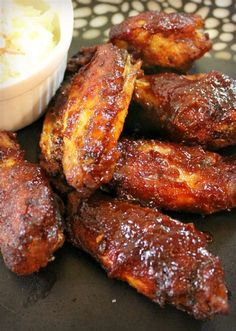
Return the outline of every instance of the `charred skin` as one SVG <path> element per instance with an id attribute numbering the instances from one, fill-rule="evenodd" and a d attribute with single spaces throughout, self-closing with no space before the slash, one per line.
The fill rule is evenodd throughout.
<path id="1" fill-rule="evenodd" d="M 63 172 L 61 164 L 62 154 L 63 136 L 62 132 L 63 118 L 65 108 L 69 98 L 69 93 L 73 76 L 78 73 L 81 68 L 89 63 L 97 50 L 97 45 L 92 47 L 84 47 L 77 53 L 73 57 L 68 60 L 65 77 L 63 82 L 61 86 L 58 90 L 55 96 L 50 103 L 47 114 L 45 118 L 42 132 L 41 137 L 40 145 L 42 153 L 41 154 L 41 164 L 46 171 L 53 177 L 56 177 Z"/>
<path id="2" fill-rule="evenodd" d="M 81 68 L 89 63 L 97 50 L 97 45 L 92 47 L 83 47 L 72 57 L 68 61 L 64 80 L 63 81 L 55 96 L 50 103 L 48 107 L 48 111 L 45 117 L 40 143 L 41 152 L 40 159 L 40 164 L 50 176 L 51 183 L 55 189 L 61 193 L 68 193 L 71 189 L 67 184 L 63 173 L 63 169 L 61 164 L 63 149 L 63 139 L 62 124 L 65 108 L 68 101 L 71 82 L 73 77 Z"/>
<path id="3" fill-rule="evenodd" d="M 83 47 L 74 55 L 68 60 L 66 71 L 66 77 L 74 74 L 78 72 L 83 66 L 88 64 L 92 59 L 96 52 L 98 47 L 98 45 L 94 46 L 86 47 Z"/>
<path id="4" fill-rule="evenodd" d="M 140 206 L 129 202 L 114 200 L 104 196 L 95 196 L 83 201 L 79 200 L 77 193 L 71 193 L 69 199 L 70 205 L 67 223 L 70 241 L 76 246 L 81 248 L 93 256 L 107 272 L 110 277 L 126 281 L 138 291 L 162 306 L 170 304 L 193 315 L 196 319 L 205 319 L 219 313 L 228 313 L 227 291 L 224 281 L 224 274 L 219 259 L 207 251 L 207 235 L 197 230 L 193 224 L 184 224 L 170 218 L 153 209 Z"/>
<path id="5" fill-rule="evenodd" d="M 63 137 L 62 124 L 64 112 L 64 108 L 68 99 L 68 95 L 71 82 L 72 76 L 69 74 L 60 87 L 55 96 L 50 103 L 44 120 L 43 127 L 40 139 L 40 147 L 41 151 L 40 158 L 40 165 L 46 172 L 49 175 L 50 181 L 55 190 L 62 194 L 68 193 L 71 189 L 67 183 L 63 172 L 63 168 L 61 163 L 63 154 Z"/>
<path id="6" fill-rule="evenodd" d="M 110 33 L 110 41 L 119 47 L 127 49 L 136 58 L 141 58 L 146 66 L 153 66 L 153 65 L 180 70 L 185 70 L 189 68 L 194 60 L 198 59 L 211 49 L 212 44 L 207 34 L 200 31 L 204 28 L 204 23 L 201 17 L 192 14 L 174 13 L 169 14 L 151 11 L 142 13 L 138 15 L 127 19 L 122 23 L 111 28 Z"/>
<path id="7" fill-rule="evenodd" d="M 41 166 L 46 170 L 46 172 L 52 176 L 56 176 L 63 173 L 62 165 L 61 163 L 63 152 L 63 133 L 62 129 L 63 125 L 63 121 L 64 109 L 68 100 L 68 95 L 71 82 L 71 76 L 69 79 L 63 82 L 60 88 L 57 92 L 55 97 L 52 100 L 49 106 L 48 111 L 46 114 L 40 139 L 40 150 L 41 148 L 40 162 Z"/>
<path id="8" fill-rule="evenodd" d="M 0 248 L 5 263 L 10 270 L 20 275 L 26 275 L 38 271 L 41 267 L 45 267 L 49 261 L 53 259 L 53 253 L 64 243 L 64 238 L 58 204 L 46 178 L 41 168 L 24 160 L 24 155 L 15 139 L 15 135 L 11 133 L 0 132 Z"/>
<path id="9" fill-rule="evenodd" d="M 62 161 L 64 173 L 68 183 L 75 188 L 82 194 L 88 195 L 102 184 L 108 182 L 111 178 L 114 170 L 115 164 L 119 156 L 117 149 L 117 142 L 123 127 L 124 121 L 127 114 L 129 103 L 132 95 L 137 68 L 132 65 L 130 57 L 127 52 L 123 52 L 110 44 L 99 47 L 96 54 L 87 67 L 82 68 L 77 76 L 73 79 L 69 95 L 69 106 L 63 119 L 64 144 L 64 148 Z"/>
<path id="10" fill-rule="evenodd" d="M 164 134 L 169 138 L 173 140 L 190 144 L 198 144 L 211 149 L 216 149 L 236 144 L 236 81 L 225 75 L 215 71 L 205 74 L 201 74 L 182 76 L 172 73 L 168 73 L 146 76 L 136 81 L 134 96 L 134 100 L 144 109 L 141 112 L 141 120 L 151 125 L 151 130 Z"/>
<path id="11" fill-rule="evenodd" d="M 132 95 L 136 76 L 141 66 L 141 62 L 132 63 L 131 58 L 125 50 L 121 50 L 111 44 L 107 44 L 98 47 L 91 61 L 78 72 L 71 80 L 68 88 L 65 93 L 65 101 L 61 102 L 56 102 L 59 106 L 53 107 L 46 117 L 40 144 L 42 153 L 42 157 L 44 168 L 53 168 L 52 173 L 64 173 L 66 179 L 69 185 L 73 187 L 83 196 L 88 196 L 102 184 L 110 181 L 113 174 L 116 162 L 119 156 L 117 148 L 117 142 L 121 133 L 128 110 L 128 108 Z M 51 165 L 47 166 L 48 161 Z"/>
<path id="12" fill-rule="evenodd" d="M 122 155 L 119 161 L 115 172 L 112 186 L 114 187 L 119 197 L 134 199 L 139 201 L 144 204 L 148 204 L 168 210 L 184 211 L 203 214 L 209 214 L 223 210 L 228 210 L 236 206 L 236 157 L 224 158 L 215 153 L 205 151 L 200 147 L 189 147 L 172 143 L 168 143 L 152 140 L 149 141 L 141 140 L 134 141 L 126 139 L 120 143 L 120 148 Z"/>

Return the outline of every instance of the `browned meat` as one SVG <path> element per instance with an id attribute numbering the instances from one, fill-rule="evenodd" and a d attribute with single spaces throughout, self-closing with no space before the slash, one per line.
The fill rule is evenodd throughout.
<path id="1" fill-rule="evenodd" d="M 68 185 L 66 188 L 66 182 L 63 174 L 63 170 L 61 165 L 62 153 L 62 145 L 63 141 L 62 134 L 62 123 L 63 113 L 67 103 L 71 86 L 71 82 L 74 74 L 78 73 L 81 68 L 89 63 L 97 50 L 97 46 L 91 47 L 82 47 L 81 50 L 68 60 L 64 81 L 51 102 L 44 122 L 44 131 L 42 135 L 41 147 L 47 158 L 41 157 L 41 164 L 46 171 L 51 175 L 51 180 L 55 187 L 60 189 L 60 192 L 68 189 Z M 53 158 L 51 155 L 52 152 Z"/>
<path id="2" fill-rule="evenodd" d="M 71 242 L 91 254 L 102 266 L 107 272 L 110 277 L 117 278 L 127 282 L 141 293 L 162 306 L 169 303 L 199 319 L 209 318 L 215 314 L 228 312 L 227 291 L 224 282 L 223 271 L 219 259 L 207 251 L 207 235 L 197 230 L 193 224 L 183 224 L 150 208 L 145 208 L 128 202 L 115 200 L 102 196 L 95 196 L 80 202 L 76 193 L 70 193 L 70 214 L 67 225 Z"/>
<path id="3" fill-rule="evenodd" d="M 111 180 L 119 154 L 117 150 L 117 142 L 121 133 L 127 113 L 129 104 L 132 96 L 136 75 L 141 66 L 140 62 L 133 64 L 126 50 L 121 50 L 111 44 L 97 46 L 97 51 L 89 64 L 83 67 L 73 78 L 63 94 L 59 93 L 54 103 L 46 116 L 40 143 L 42 154 L 42 165 L 50 175 L 56 176 L 63 173 L 69 185 L 77 189 L 82 196 L 87 196 L 102 184 Z"/>
<path id="4" fill-rule="evenodd" d="M 50 103 L 44 120 L 43 129 L 41 134 L 40 145 L 41 151 L 40 160 L 40 164 L 47 173 L 49 175 L 50 181 L 54 188 L 61 193 L 67 192 L 71 189 L 67 184 L 64 176 L 61 162 L 63 154 L 63 142 L 62 123 L 64 110 L 66 106 L 66 102 L 68 101 L 69 88 L 70 90 L 72 76 L 68 73 L 67 79 L 64 80 L 61 86 L 57 92 L 55 96 Z"/>
<path id="5" fill-rule="evenodd" d="M 40 160 L 41 165 L 50 176 L 50 181 L 54 188 L 62 194 L 67 193 L 71 190 L 70 186 L 66 182 L 63 172 L 63 169 L 61 164 L 62 156 L 62 146 L 63 142 L 62 131 L 62 123 L 63 113 L 66 106 L 66 102 L 68 101 L 70 87 L 73 76 L 78 73 L 81 68 L 89 63 L 97 50 L 97 45 L 92 47 L 83 47 L 72 57 L 68 60 L 65 77 L 53 100 L 50 103 L 47 114 L 44 121 L 43 133 L 41 139 L 41 148 L 43 152 L 41 155 Z"/>
<path id="6" fill-rule="evenodd" d="M 47 265 L 53 258 L 53 254 L 58 248 L 62 246 L 64 239 L 58 205 L 47 180 L 41 168 L 24 160 L 24 155 L 15 139 L 15 135 L 11 133 L 0 132 L 0 248 L 5 262 L 8 268 L 20 275 L 24 275 L 32 273 Z"/>
<path id="7" fill-rule="evenodd" d="M 87 64 L 91 61 L 97 50 L 97 47 L 99 46 L 92 46 L 88 47 L 83 47 L 72 57 L 68 60 L 66 71 L 66 76 L 74 74 L 78 72 L 80 68 Z"/>
<path id="8" fill-rule="evenodd" d="M 176 144 L 150 140 L 151 141 L 139 140 L 135 141 L 129 140 L 124 140 L 120 145 L 122 156 L 119 161 L 114 176 L 113 184 L 117 191 L 119 196 L 131 199 L 136 199 L 145 204 L 149 204 L 169 210 L 179 210 L 204 214 L 208 214 L 222 210 L 229 209 L 236 207 L 236 157 L 224 158 L 217 154 L 212 152 L 208 152 L 199 147 L 189 147 Z"/>
<path id="9" fill-rule="evenodd" d="M 182 76 L 172 73 L 167 73 L 148 76 L 136 81 L 134 99 L 138 103 L 144 108 L 141 114 L 141 121 L 150 123 L 151 129 L 164 134 L 174 141 L 202 145 L 206 147 L 215 149 L 231 145 L 236 144 L 236 81 L 221 73 L 214 71 L 206 74 L 202 74 Z"/>
<path id="10" fill-rule="evenodd" d="M 201 57 L 205 53 L 211 49 L 212 44 L 207 34 L 200 31 L 204 28 L 204 23 L 201 17 L 192 14 L 174 13 L 169 14 L 162 12 L 156 12 L 152 11 L 142 13 L 134 17 L 131 17 L 122 22 L 122 23 L 111 28 L 110 35 L 110 41 L 119 47 L 127 49 L 134 57 L 143 59 L 145 65 L 157 65 L 157 66 L 173 68 L 180 70 L 184 70 L 190 67 L 193 61 Z"/>

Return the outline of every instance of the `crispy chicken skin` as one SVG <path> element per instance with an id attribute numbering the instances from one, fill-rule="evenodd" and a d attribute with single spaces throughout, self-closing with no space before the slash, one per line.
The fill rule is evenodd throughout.
<path id="1" fill-rule="evenodd" d="M 169 14 L 161 12 L 150 11 L 142 13 L 134 17 L 128 18 L 120 24 L 111 28 L 110 33 L 110 41 L 121 48 L 125 48 L 137 58 L 141 58 L 146 66 L 153 66 L 153 65 L 180 70 L 185 70 L 189 68 L 194 60 L 198 59 L 211 49 L 212 44 L 207 35 L 200 30 L 204 28 L 204 23 L 201 17 L 192 14 L 174 13 Z"/>
<path id="2" fill-rule="evenodd" d="M 211 149 L 216 149 L 236 144 L 236 81 L 228 76 L 216 71 L 213 71 L 205 74 L 187 75 L 179 75 L 172 73 L 167 73 L 145 76 L 141 79 L 136 81 L 134 99 L 143 109 L 139 120 L 143 122 L 149 122 L 152 130 L 164 134 L 172 140 L 192 144 L 198 144 Z"/>
<path id="3" fill-rule="evenodd" d="M 13 133 L 0 132 L 0 249 L 7 267 L 12 271 L 20 275 L 24 275 L 32 273 L 47 265 L 49 261 L 53 259 L 53 253 L 62 245 L 64 241 L 59 210 L 59 206 L 52 192 L 48 182 L 41 168 L 24 160 L 24 155 L 16 141 Z"/>
<path id="4" fill-rule="evenodd" d="M 227 291 L 224 281 L 224 274 L 219 259 L 207 251 L 207 235 L 197 230 L 193 224 L 184 224 L 162 214 L 156 210 L 139 206 L 130 202 L 114 200 L 104 196 L 95 196 L 83 201 L 79 201 L 77 193 L 71 193 L 69 199 L 70 205 L 67 223 L 70 241 L 93 256 L 107 272 L 109 277 L 116 278 L 126 281 L 138 291 L 162 306 L 170 304 L 193 315 L 198 319 L 204 319 L 209 318 L 218 313 L 228 313 Z"/>
<path id="5" fill-rule="evenodd" d="M 69 97 L 69 93 L 73 76 L 78 73 L 81 68 L 89 63 L 97 51 L 97 46 L 90 47 L 83 47 L 72 57 L 68 61 L 64 80 L 63 81 L 55 96 L 50 103 L 47 114 L 44 121 L 44 125 L 40 145 L 42 151 L 41 158 L 41 164 L 46 171 L 51 175 L 51 180 L 56 188 L 60 187 L 59 192 L 63 191 L 62 186 L 66 186 L 65 180 L 63 177 L 63 171 L 61 163 L 62 157 L 62 146 L 63 142 L 62 129 L 62 123 L 64 111 Z"/>
<path id="6" fill-rule="evenodd" d="M 98 45 L 94 46 L 86 47 L 81 47 L 81 49 L 74 55 L 68 60 L 66 71 L 66 76 L 77 73 L 81 67 L 88 64 L 92 59 L 96 52 L 98 47 Z"/>
<path id="7" fill-rule="evenodd" d="M 42 154 L 42 165 L 50 174 L 55 175 L 63 172 L 69 185 L 77 189 L 81 196 L 88 196 L 102 184 L 111 180 L 119 154 L 117 150 L 117 142 L 121 133 L 128 110 L 133 91 L 135 79 L 141 65 L 140 61 L 133 64 L 131 57 L 126 50 L 121 50 L 111 44 L 97 46 L 95 54 L 89 64 L 82 67 L 80 71 L 73 77 L 63 94 L 59 94 L 46 117 L 40 143 Z"/>
<path id="8" fill-rule="evenodd" d="M 63 141 L 62 126 L 63 114 L 68 98 L 69 88 L 70 88 L 72 76 L 69 74 L 60 87 L 55 96 L 50 103 L 44 120 L 42 134 L 41 132 L 40 145 L 41 150 L 40 159 L 40 165 L 46 172 L 49 176 L 51 184 L 58 192 L 63 193 L 67 193 L 70 189 L 66 182 L 63 172 L 63 170 L 61 162 L 63 154 Z"/>
<path id="9" fill-rule="evenodd" d="M 52 182 L 63 183 L 63 172 L 61 164 L 62 154 L 62 145 L 63 141 L 62 132 L 62 124 L 63 116 L 67 102 L 69 97 L 69 93 L 71 86 L 71 82 L 74 74 L 77 74 L 81 68 L 89 63 L 97 50 L 97 45 L 92 47 L 82 47 L 81 50 L 68 60 L 65 77 L 61 86 L 58 90 L 55 96 L 51 102 L 46 116 L 44 121 L 44 125 L 42 134 L 41 139 L 41 148 L 42 152 L 41 159 L 41 164 L 46 171 L 52 176 Z"/>
<path id="10" fill-rule="evenodd" d="M 168 210 L 179 210 L 204 214 L 209 214 L 215 212 L 232 208 L 236 206 L 236 157 L 226 158 L 222 157 L 216 153 L 204 151 L 201 147 L 189 147 L 172 143 L 163 142 L 152 140 L 149 141 L 141 140 L 134 141 L 126 139 L 120 143 L 120 148 L 122 155 L 118 163 L 114 176 L 112 185 L 116 190 L 119 196 L 124 198 L 135 199 L 145 204 L 149 204 L 154 206 Z"/>

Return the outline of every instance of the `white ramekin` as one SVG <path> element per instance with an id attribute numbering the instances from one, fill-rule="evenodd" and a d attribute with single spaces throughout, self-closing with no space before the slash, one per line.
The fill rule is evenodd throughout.
<path id="1" fill-rule="evenodd" d="M 57 45 L 44 61 L 36 68 L 30 68 L 32 69 L 29 74 L 21 79 L 20 78 L 10 85 L 4 87 L 0 87 L 0 130 L 10 130 L 14 131 L 24 127 L 30 124 L 42 115 L 50 100 L 58 88 L 63 78 L 66 66 L 68 50 L 72 39 L 73 31 L 73 8 L 71 0 L 46 0 L 58 14 L 60 26 L 60 39 Z"/>

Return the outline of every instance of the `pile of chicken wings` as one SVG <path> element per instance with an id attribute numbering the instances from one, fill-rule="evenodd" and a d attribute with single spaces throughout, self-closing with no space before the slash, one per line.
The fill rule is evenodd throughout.
<path id="1" fill-rule="evenodd" d="M 126 281 L 138 291 L 160 305 L 171 304 L 199 319 L 209 318 L 218 313 L 223 314 L 228 312 L 228 294 L 220 259 L 207 251 L 208 235 L 199 231 L 192 223 L 186 224 L 173 219 L 166 214 L 169 210 L 206 214 L 233 209 L 236 205 L 236 156 L 224 157 L 214 151 L 220 148 L 236 144 L 236 81 L 222 73 L 216 71 L 192 75 L 186 73 L 194 61 L 211 49 L 211 41 L 203 31 L 204 23 L 200 16 L 178 13 L 170 14 L 155 12 L 146 12 L 127 19 L 120 24 L 111 28 L 109 42 L 80 50 L 68 63 L 64 81 L 49 106 L 45 118 L 40 141 L 40 165 L 34 165 L 26 161 L 13 133 L 0 132 L 0 247 L 4 260 L 8 268 L 20 275 L 25 275 L 37 271 L 53 259 L 53 253 L 63 245 L 64 237 L 74 245 L 91 254 L 107 272 L 109 276 Z M 131 108 L 133 113 L 138 109 L 138 115 L 129 126 L 129 131 L 125 129 L 126 118 Z"/>

